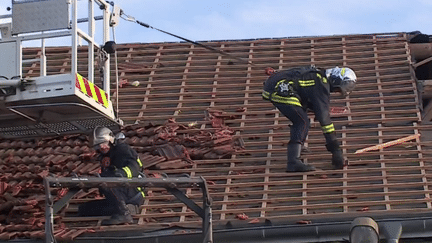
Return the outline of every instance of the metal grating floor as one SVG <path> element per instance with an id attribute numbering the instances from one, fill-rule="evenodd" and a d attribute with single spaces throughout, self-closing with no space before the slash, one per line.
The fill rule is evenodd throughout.
<path id="1" fill-rule="evenodd" d="M 206 42 L 210 46 L 251 61 L 252 65 L 185 43 L 125 44 L 118 47 L 119 74 L 121 79 L 128 82 L 139 81 L 139 86 L 126 86 L 119 89 L 119 116 L 126 124 L 141 123 L 163 123 L 168 119 L 174 118 L 178 123 L 188 124 L 195 121 L 201 130 L 211 129 L 211 125 L 205 119 L 204 111 L 209 108 L 223 111 L 236 117 L 226 123 L 245 143 L 245 150 L 225 159 L 196 161 L 192 168 L 163 171 L 168 174 L 188 173 L 193 176 L 204 176 L 209 182 L 209 188 L 213 201 L 213 218 L 215 227 L 235 222 L 257 223 L 267 220 L 289 223 L 304 223 L 348 217 L 386 215 L 403 215 L 410 216 L 430 212 L 432 208 L 431 202 L 432 170 L 431 142 L 420 139 L 376 151 L 354 154 L 356 150 L 431 130 L 432 127 L 422 125 L 415 78 L 405 34 L 397 34 L 315 37 Z M 269 66 L 278 69 L 311 64 L 321 67 L 348 66 L 355 70 L 358 77 L 357 89 L 346 100 L 332 94 L 333 120 L 338 132 L 344 154 L 350 160 L 350 166 L 342 170 L 330 170 L 331 156 L 325 149 L 323 136 L 319 125 L 311 115 L 311 127 L 306 145 L 313 151 L 302 158 L 319 169 L 314 173 L 286 173 L 286 145 L 289 139 L 289 121 L 261 97 L 262 82 L 266 79 L 264 68 Z M 141 208 L 138 224 L 150 229 L 176 225 L 185 226 L 200 226 L 200 219 L 182 204 L 162 190 L 152 190 Z M 91 226 L 92 219 L 70 217 L 63 220 L 72 225 L 79 221 L 78 227 L 87 220 Z M 187 196 L 201 200 L 199 191 L 187 190 Z M 124 230 L 123 226 L 111 230 Z"/>

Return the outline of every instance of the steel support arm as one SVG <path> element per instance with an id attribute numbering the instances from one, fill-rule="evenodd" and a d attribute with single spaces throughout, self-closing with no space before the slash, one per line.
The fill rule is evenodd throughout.
<path id="1" fill-rule="evenodd" d="M 85 177 L 74 177 L 62 178 L 46 177 L 44 181 L 46 196 L 46 222 L 45 226 L 46 238 L 46 243 L 51 243 L 55 242 L 53 226 L 53 216 L 64 207 L 75 194 L 82 189 L 101 187 L 135 187 L 158 188 L 164 188 L 191 209 L 202 218 L 203 226 L 202 224 L 203 243 L 213 243 L 211 200 L 209 196 L 205 179 L 203 177 L 189 178 L 184 177 L 174 178 L 134 178 L 130 179 L 117 177 L 105 177 L 101 178 Z M 191 187 L 198 187 L 202 190 L 203 196 L 203 206 L 201 207 L 192 200 L 187 197 L 179 188 L 189 188 Z M 54 204 L 50 189 L 54 187 L 70 188 L 70 191 L 61 199 Z"/>

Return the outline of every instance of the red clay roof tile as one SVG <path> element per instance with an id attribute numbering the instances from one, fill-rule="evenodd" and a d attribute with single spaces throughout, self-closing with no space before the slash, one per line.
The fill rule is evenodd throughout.
<path id="1" fill-rule="evenodd" d="M 140 87 L 126 86 L 120 90 L 119 116 L 128 124 L 137 123 L 123 128 L 127 142 L 139 152 L 143 163 L 151 175 L 165 172 L 169 174 L 185 173 L 206 177 L 214 202 L 214 224 L 223 224 L 242 213 L 253 219 L 272 219 L 289 218 L 296 221 L 317 217 L 332 217 L 336 214 L 348 214 L 366 206 L 379 213 L 400 210 L 409 213 L 430 211 L 430 202 L 425 198 L 424 179 L 430 177 L 428 167 L 428 154 L 422 152 L 425 148 L 420 146 L 392 148 L 368 154 L 353 156 L 352 152 L 361 148 L 421 131 L 416 100 L 415 78 L 411 76 L 405 39 L 401 37 L 379 40 L 373 36 L 369 38 L 359 38 L 355 36 L 265 40 L 213 43 L 242 55 L 250 56 L 257 66 L 237 64 L 229 66 L 219 54 L 205 53 L 195 46 L 180 43 L 162 44 L 149 53 L 147 44 L 125 45 L 132 56 L 130 72 L 136 72 L 136 65 L 151 67 L 151 71 L 137 74 L 132 79 L 126 71 L 126 79 L 140 81 Z M 262 81 L 266 79 L 261 67 L 287 68 L 294 64 L 341 65 L 341 60 L 359 71 L 359 90 L 346 99 L 332 97 L 332 105 L 349 108 L 349 112 L 332 116 L 343 144 L 344 153 L 351 161 L 351 168 L 329 172 L 324 171 L 314 175 L 285 173 L 286 147 L 289 137 L 289 122 L 261 98 Z M 71 172 L 88 175 L 97 171 L 97 162 L 85 136 L 70 136 L 23 141 L 0 140 L 0 223 L 13 223 L 10 212 L 22 214 L 22 221 L 9 229 L 20 232 L 8 232 L 0 225 L 0 239 L 27 238 L 43 238 L 44 206 L 44 190 L 41 179 L 52 173 L 59 176 L 71 176 Z M 317 122 L 311 118 L 311 129 L 307 142 L 313 153 L 303 157 L 322 170 L 329 164 L 330 157 L 323 146 L 324 142 Z M 142 211 L 143 222 L 149 221 L 163 227 L 164 223 L 181 225 L 197 219 L 181 205 L 173 207 L 172 212 L 160 216 L 157 211 Z M 149 191 L 145 207 L 163 205 L 175 201 L 166 191 L 155 189 Z M 65 222 L 65 229 L 61 223 L 64 218 L 56 217 L 56 236 L 63 240 L 70 240 L 84 233 Z M 73 216 L 78 203 L 98 198 L 97 188 L 81 193 L 72 200 L 67 212 Z M 167 142 L 174 142 L 187 148 L 182 152 L 163 145 Z M 193 162 L 192 166 L 181 167 L 188 154 Z M 119 50 L 119 61 L 129 60 L 126 52 Z M 192 189 L 188 196 L 195 198 L 201 196 Z M 57 200 L 65 193 L 59 188 Z M 24 200 L 33 197 L 38 203 Z M 400 197 L 406 206 L 402 207 Z M 237 151 L 242 146 L 245 151 Z M 387 198 L 381 201 L 376 198 Z"/>

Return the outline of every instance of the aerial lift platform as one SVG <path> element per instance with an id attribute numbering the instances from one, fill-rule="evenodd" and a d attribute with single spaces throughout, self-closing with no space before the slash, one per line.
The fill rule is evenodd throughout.
<path id="1" fill-rule="evenodd" d="M 4 19 L 12 21 L 0 24 L 1 35 L 0 44 L 0 138 L 25 138 L 83 133 L 87 133 L 97 126 L 105 126 L 115 130 L 119 129 L 121 122 L 116 116 L 110 97 L 110 53 L 114 53 L 115 43 L 109 39 L 110 27 L 116 24 L 115 11 L 109 11 L 111 5 L 103 0 L 95 0 L 81 1 L 78 6 L 78 0 L 12 0 L 12 14 L 0 16 L 0 20 Z M 70 39 L 71 47 L 71 55 L 70 60 L 71 72 L 52 75 L 47 75 L 46 49 L 45 40 L 56 38 Z M 23 60 L 23 42 L 40 40 L 41 55 L 39 59 Z M 88 42 L 88 50 L 87 54 L 88 70 L 86 78 L 78 72 L 78 48 L 82 41 Z M 28 78 L 24 76 L 22 68 L 25 62 L 35 63 L 40 62 L 40 76 Z M 100 72 L 102 87 L 95 86 L 95 72 Z M 95 52 L 104 57 L 97 60 L 100 68 L 95 68 Z M 102 21 L 102 31 L 96 32 L 96 20 Z M 87 2 L 84 12 L 80 11 L 78 7 Z M 95 10 L 102 12 L 102 16 L 95 16 Z M 87 14 L 85 18 L 78 18 L 78 14 Z M 101 40 L 103 44 L 98 44 L 96 40 Z"/>

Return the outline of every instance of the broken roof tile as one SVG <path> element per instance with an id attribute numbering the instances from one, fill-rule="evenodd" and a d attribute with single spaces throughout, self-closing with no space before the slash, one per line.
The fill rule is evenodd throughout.
<path id="1" fill-rule="evenodd" d="M 140 80 L 140 87 L 125 87 L 119 90 L 119 116 L 128 124 L 122 128 L 126 136 L 125 142 L 136 148 L 149 175 L 166 172 L 170 174 L 184 173 L 206 178 L 215 207 L 213 218 L 215 227 L 238 214 L 244 213 L 254 219 L 270 219 L 315 220 L 325 216 L 344 215 L 367 205 L 371 208 L 367 213 L 390 213 L 399 211 L 418 213 L 430 211 L 430 202 L 425 199 L 424 178 L 429 178 L 428 153 L 421 153 L 431 148 L 422 141 L 422 146 L 394 147 L 354 156 L 356 150 L 420 132 L 426 127 L 420 125 L 415 77 L 411 75 L 405 37 L 380 38 L 373 35 L 367 38 L 349 36 L 216 42 L 212 43 L 257 61 L 276 68 L 288 68 L 295 64 L 316 64 L 324 67 L 338 65 L 343 62 L 353 67 L 358 75 L 358 90 L 345 99 L 332 95 L 332 107 L 346 107 L 349 112 L 331 114 L 345 153 L 353 166 L 330 173 L 319 171 L 317 175 L 285 173 L 286 159 L 286 145 L 289 139 L 289 123 L 272 105 L 261 98 L 262 83 L 266 77 L 262 67 L 228 62 L 216 54 L 207 53 L 203 57 L 203 50 L 184 43 L 163 43 L 152 49 L 146 44 L 133 44 L 117 52 L 122 59 L 129 55 L 143 66 L 155 67 L 152 73 L 135 73 L 136 77 L 124 76 L 128 80 Z M 72 135 L 65 137 L 35 139 L 26 141 L 0 140 L 0 182 L 5 183 L 0 198 L 0 224 L 10 221 L 7 213 L 14 209 L 30 210 L 40 209 L 30 215 L 23 215 L 22 225 L 33 225 L 32 230 L 26 230 L 26 226 L 16 226 L 17 232 L 5 232 L 0 225 L 0 238 L 43 238 L 44 206 L 44 191 L 42 180 L 46 175 L 69 176 L 74 172 L 88 175 L 97 171 L 97 162 L 93 159 L 94 152 L 88 145 L 87 136 Z M 155 209 L 149 218 L 143 210 L 143 222 L 149 221 L 160 226 L 188 224 L 189 214 L 182 215 L 183 205 L 173 207 L 171 214 L 158 215 L 158 207 L 168 208 L 167 203 L 177 203 L 168 192 L 155 189 L 148 194 L 147 203 Z M 311 116 L 311 128 L 306 142 L 313 153 L 304 155 L 308 162 L 325 171 L 331 164 L 331 155 L 326 152 L 320 127 L 315 118 Z M 56 228 L 56 235 L 63 240 L 71 240 L 80 235 L 79 227 L 87 222 L 66 223 L 64 228 Z M 65 217 L 73 218 L 78 203 L 98 197 L 97 190 L 90 193 L 83 192 L 73 199 Z M 18 202 L 35 195 L 43 197 L 38 204 L 24 204 Z M 191 199 L 200 196 L 191 188 Z M 183 156 L 194 161 L 192 165 L 185 162 Z M 184 146 L 184 151 L 174 149 L 175 145 Z M 345 51 L 334 54 L 333 48 Z M 320 174 L 329 176 L 324 180 L 320 179 Z M 57 226 L 64 219 L 56 218 Z M 286 56 L 292 58 L 294 62 L 287 62 Z M 155 63 L 160 57 L 164 64 Z M 243 141 L 241 137 L 254 139 Z M 376 198 L 388 198 L 384 202 Z M 144 223 L 135 227 L 147 227 Z M 30 68 L 24 67 L 23 73 Z M 240 154 L 239 147 L 244 149 Z"/>

